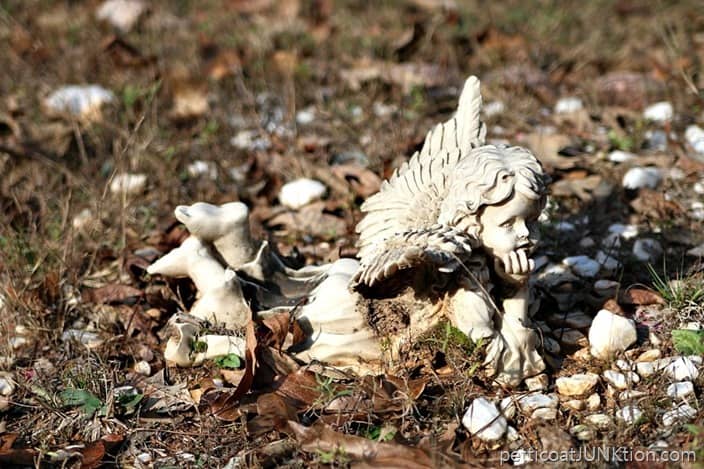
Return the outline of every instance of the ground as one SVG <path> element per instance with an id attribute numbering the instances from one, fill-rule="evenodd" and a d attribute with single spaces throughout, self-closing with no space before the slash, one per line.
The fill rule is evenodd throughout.
<path id="1" fill-rule="evenodd" d="M 426 131 L 453 111 L 462 81 L 472 73 L 481 79 L 489 139 L 528 146 L 537 154 L 553 179 L 540 254 L 557 263 L 567 256 L 597 255 L 615 223 L 636 225 L 638 234 L 610 252 L 621 262 L 611 273 L 545 287 L 544 318 L 561 309 L 594 315 L 604 305 L 639 321 L 639 338 L 629 357 L 656 346 L 666 356 L 703 353 L 701 333 L 670 332 L 704 319 L 701 253 L 690 251 L 702 243 L 704 157 L 685 136 L 692 125 L 704 126 L 704 17 L 699 1 L 490 2 L 441 0 L 385 1 L 282 0 L 154 1 L 121 29 L 98 17 L 102 1 L 8 0 L 0 8 L 0 283 L 0 466 L 123 467 L 287 467 L 373 465 L 380 467 L 498 466 L 512 442 L 484 443 L 460 424 L 463 413 L 476 396 L 501 397 L 509 393 L 484 377 L 479 366 L 481 350 L 444 323 L 417 347 L 431 357 L 404 375 L 359 378 L 296 364 L 277 352 L 277 326 L 257 325 L 259 367 L 252 386 L 243 386 L 244 364 L 212 360 L 192 370 L 169 367 L 163 361 L 164 327 L 169 317 L 194 302 L 191 282 L 147 276 L 146 265 L 178 244 L 186 234 L 172 214 L 177 204 L 241 200 L 251 208 L 255 236 L 271 238 L 280 251 L 300 263 L 318 263 L 353 255 L 361 202 L 422 144 Z M 657 441 L 704 456 L 702 411 L 688 424 L 662 431 L 662 407 L 669 404 L 660 375 L 638 385 L 649 393 L 637 401 L 646 416 L 634 426 L 620 421 L 597 431 L 588 444 L 644 449 Z M 569 432 L 587 413 L 562 407 L 548 423 L 521 413 L 511 421 L 526 448 L 564 449 L 586 445 Z M 62 86 L 96 84 L 112 92 L 112 100 L 81 115 L 51 108 L 47 98 Z M 282 207 L 278 198 L 281 185 L 300 177 L 316 178 L 328 188 L 325 198 L 295 211 Z M 557 376 L 608 369 L 613 363 L 583 357 L 584 343 L 576 343 L 549 372 L 551 391 Z M 624 189 L 621 177 L 633 166 L 656 166 L 663 179 L 651 188 Z M 665 254 L 644 262 L 630 254 L 635 239 L 648 237 L 660 242 Z M 621 282 L 612 299 L 588 294 L 597 278 Z M 662 101 L 671 103 L 674 113 L 662 120 L 646 119 L 645 108 Z M 118 184 L 123 174 L 145 174 L 144 184 L 129 190 Z M 597 388 L 609 413 L 618 408 L 603 378 Z M 637 155 L 623 164 L 608 159 L 616 149 Z M 692 406 L 700 410 L 702 377 L 698 377 Z M 564 111 L 568 96 L 580 98 L 582 105 Z"/>

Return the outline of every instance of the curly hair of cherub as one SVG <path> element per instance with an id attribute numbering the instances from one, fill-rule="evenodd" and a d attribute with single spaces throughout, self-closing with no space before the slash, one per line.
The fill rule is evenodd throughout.
<path id="1" fill-rule="evenodd" d="M 532 200 L 538 201 L 542 209 L 546 202 L 549 179 L 536 157 L 529 151 L 521 147 L 513 147 L 486 145 L 471 150 L 452 170 L 449 176 L 448 190 L 441 209 L 440 222 L 452 225 L 462 225 L 467 228 L 478 226 L 477 219 L 482 207 L 500 204 L 508 200 L 517 192 Z"/>

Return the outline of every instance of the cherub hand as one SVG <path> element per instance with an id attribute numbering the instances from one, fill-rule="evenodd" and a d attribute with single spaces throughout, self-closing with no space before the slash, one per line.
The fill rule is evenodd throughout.
<path id="1" fill-rule="evenodd" d="M 496 273 L 503 279 L 510 283 L 515 284 L 522 285 L 526 283 L 529 275 L 535 266 L 534 260 L 529 258 L 526 249 L 520 249 L 515 251 L 512 251 L 501 258 L 497 257 L 494 258 L 494 265 Z"/>

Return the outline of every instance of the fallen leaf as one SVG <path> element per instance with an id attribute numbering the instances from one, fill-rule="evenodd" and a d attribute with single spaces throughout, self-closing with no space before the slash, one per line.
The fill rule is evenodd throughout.
<path id="1" fill-rule="evenodd" d="M 618 302 L 621 304 L 634 305 L 641 305 L 664 304 L 666 303 L 662 296 L 656 292 L 648 289 L 637 287 L 632 287 L 619 292 Z"/>
<path id="2" fill-rule="evenodd" d="M 98 288 L 86 291 L 83 294 L 86 301 L 98 304 L 133 304 L 144 295 L 143 291 L 130 285 L 118 284 L 113 284 Z"/>
<path id="3" fill-rule="evenodd" d="M 266 318 L 262 322 L 263 326 L 270 331 L 269 332 L 262 342 L 263 345 L 271 346 L 279 350 L 280 350 L 284 343 L 290 327 L 291 319 L 290 313 L 287 310 L 286 312 L 282 312 Z"/>
<path id="4" fill-rule="evenodd" d="M 154 56 L 145 57 L 137 48 L 122 38 L 112 35 L 103 40 L 101 47 L 102 50 L 113 64 L 119 67 L 139 67 L 155 63 L 156 59 Z"/>
<path id="5" fill-rule="evenodd" d="M 364 59 L 359 61 L 351 68 L 340 71 L 340 77 L 352 91 L 359 90 L 364 83 L 377 79 L 400 86 L 404 94 L 408 94 L 414 87 L 433 87 L 445 85 L 450 81 L 449 73 L 443 73 L 438 65 L 429 63 L 417 63 L 413 62 L 399 63 L 376 61 Z"/>
<path id="6" fill-rule="evenodd" d="M 630 201 L 629 205 L 638 213 L 651 219 L 667 219 L 671 220 L 681 218 L 686 212 L 679 203 L 673 200 L 667 200 L 664 193 L 660 191 L 656 191 L 642 187 L 638 192 L 638 196 L 634 199 Z"/>
<path id="7" fill-rule="evenodd" d="M 648 104 L 656 101 L 662 96 L 664 89 L 663 83 L 657 82 L 646 74 L 631 72 L 615 71 L 602 76 L 597 79 L 594 84 L 597 97 L 602 104 L 622 106 L 639 111 Z"/>
<path id="8" fill-rule="evenodd" d="M 257 435 L 266 433 L 272 430 L 283 430 L 286 426 L 288 421 L 297 421 L 297 412 L 283 397 L 274 393 L 268 393 L 258 397 L 256 405 L 258 415 L 247 423 L 247 432 L 251 435 Z"/>
<path id="9" fill-rule="evenodd" d="M 600 175 L 592 175 L 579 179 L 562 179 L 556 182 L 551 185 L 551 194 L 557 197 L 571 197 L 575 196 L 585 202 L 589 202 L 595 199 L 600 199 L 604 198 L 610 194 L 612 186 L 605 181 Z"/>
<path id="10" fill-rule="evenodd" d="M 359 165 L 350 163 L 351 164 L 333 165 L 330 170 L 333 174 L 348 183 L 353 193 L 360 197 L 366 198 L 379 191 L 382 180 L 377 174 Z"/>
<path id="11" fill-rule="evenodd" d="M 334 215 L 325 212 L 326 204 L 324 201 L 309 204 L 296 211 L 287 211 L 274 216 L 267 221 L 267 227 L 282 234 L 301 233 L 327 240 L 335 239 L 347 233 L 347 224 L 345 220 Z"/>
<path id="12" fill-rule="evenodd" d="M 565 170 L 574 168 L 578 164 L 580 160 L 572 157 L 565 157 L 558 154 L 562 149 L 571 145 L 572 140 L 569 136 L 562 134 L 553 134 L 537 132 L 523 136 L 521 139 L 524 144 L 528 146 L 540 161 L 548 170 L 553 169 L 560 169 Z"/>
<path id="13" fill-rule="evenodd" d="M 196 119 L 204 115 L 210 111 L 210 108 L 207 97 L 207 86 L 203 83 L 196 82 L 195 80 L 178 80 L 173 85 L 172 106 L 168 116 L 173 120 L 179 122 L 183 122 Z"/>
<path id="14" fill-rule="evenodd" d="M 81 451 L 82 456 L 81 469 L 95 469 L 101 466 L 106 451 L 105 444 L 100 440 L 87 444 Z"/>
<path id="15" fill-rule="evenodd" d="M 0 463 L 7 464 L 27 466 L 35 467 L 35 463 L 39 457 L 39 452 L 30 448 L 21 448 L 13 449 L 12 445 L 19 435 L 15 433 L 7 433 L 0 436 Z"/>

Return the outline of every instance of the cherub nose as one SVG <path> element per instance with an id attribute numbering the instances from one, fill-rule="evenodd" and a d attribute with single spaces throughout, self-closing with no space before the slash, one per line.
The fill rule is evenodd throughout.
<path id="1" fill-rule="evenodd" d="M 518 222 L 515 228 L 516 233 L 518 237 L 523 238 L 529 237 L 528 236 L 530 232 L 525 222 L 523 221 L 519 221 L 521 222 Z"/>

